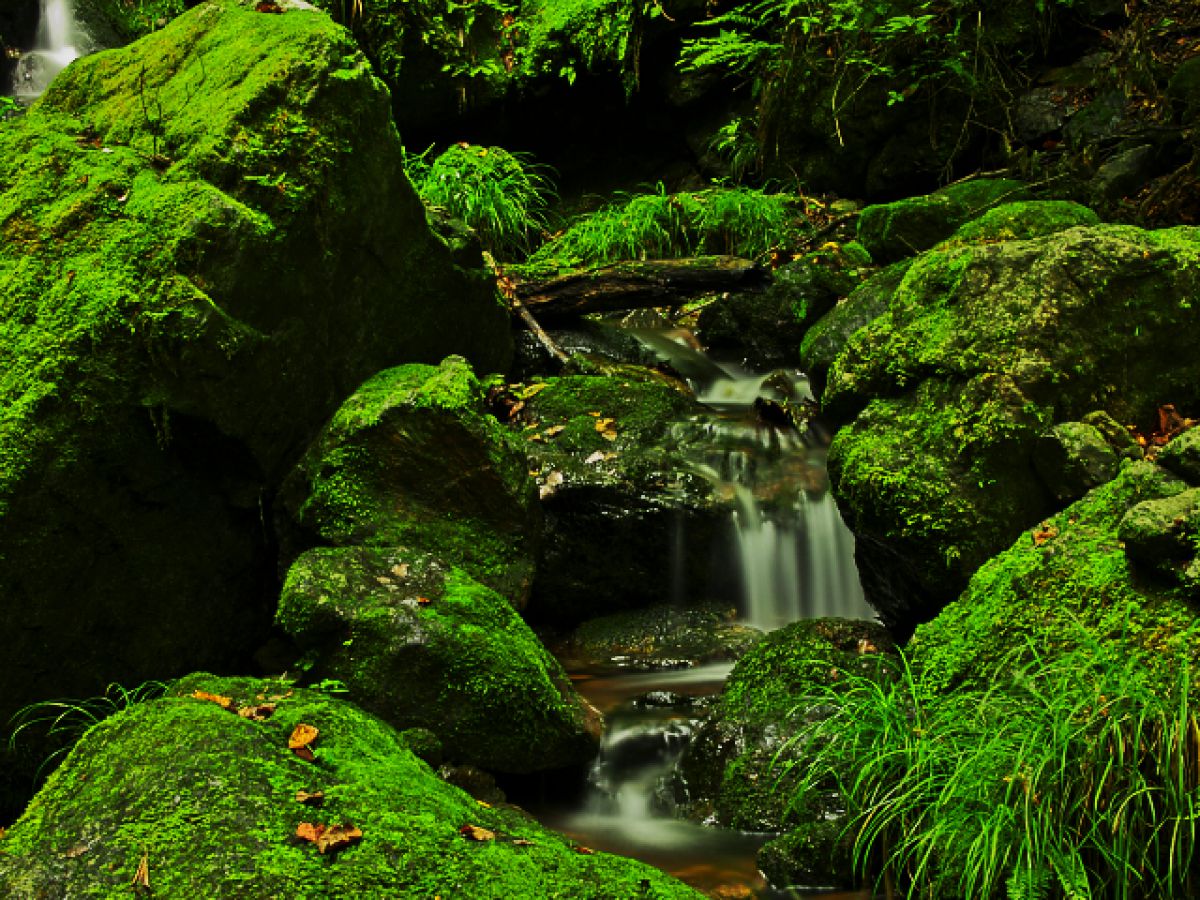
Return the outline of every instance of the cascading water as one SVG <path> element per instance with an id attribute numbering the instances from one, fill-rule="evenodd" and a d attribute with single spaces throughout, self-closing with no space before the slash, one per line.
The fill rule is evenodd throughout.
<path id="1" fill-rule="evenodd" d="M 12 88 L 13 97 L 24 102 L 31 102 L 43 93 L 55 76 L 82 53 L 86 38 L 75 18 L 71 0 L 41 0 L 39 24 L 34 48 L 22 54 L 18 62 Z"/>

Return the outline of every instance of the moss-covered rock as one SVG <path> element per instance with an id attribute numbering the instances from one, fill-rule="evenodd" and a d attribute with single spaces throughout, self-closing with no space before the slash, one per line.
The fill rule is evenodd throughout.
<path id="1" fill-rule="evenodd" d="M 699 598 L 711 582 L 712 543 L 726 519 L 713 499 L 710 484 L 692 470 L 671 431 L 671 423 L 701 410 L 692 397 L 647 371 L 626 366 L 620 375 L 578 375 L 551 379 L 519 389 L 527 397 L 521 415 L 532 468 L 536 471 L 545 519 L 544 541 L 528 615 L 556 627 L 569 627 L 600 615 L 671 600 L 673 589 L 684 597 Z M 672 588 L 673 570 L 687 573 L 690 583 Z"/>
<path id="2" fill-rule="evenodd" d="M 1192 352 L 1200 324 L 1200 229 L 1179 228 L 1153 232 L 1120 226 L 1072 229 L 1036 239 L 933 250 L 916 260 L 893 295 L 886 313 L 855 333 L 830 372 L 823 399 L 826 410 L 854 421 L 836 435 L 830 452 L 829 473 L 848 523 L 858 539 L 857 554 L 868 597 L 887 622 L 903 631 L 928 618 L 962 591 L 972 571 L 1057 507 L 1032 465 L 1037 439 L 1050 427 L 1098 410 L 1150 432 L 1163 403 L 1190 410 L 1200 403 L 1200 359 Z"/>
<path id="3" fill-rule="evenodd" d="M 1006 202 L 987 211 L 958 228 L 947 243 L 953 245 L 991 241 L 1023 240 L 1056 233 L 1076 226 L 1094 226 L 1100 224 L 1099 216 L 1086 206 L 1070 201 L 1046 200 L 1026 200 L 1017 202 Z"/>
<path id="4" fill-rule="evenodd" d="M 282 499 L 305 537 L 336 546 L 411 547 L 430 552 L 465 569 L 521 606 L 529 593 L 539 523 L 532 480 L 528 476 L 525 456 L 510 433 L 485 411 L 483 390 L 465 360 L 450 356 L 438 366 L 408 364 L 373 375 L 341 405 L 289 478 Z"/>
<path id="5" fill-rule="evenodd" d="M 1136 655 L 1153 675 L 1171 681 L 1181 652 L 1196 661 L 1200 626 L 1193 604 L 1196 590 L 1162 574 L 1141 559 L 1139 545 L 1127 546 L 1122 538 L 1150 533 L 1154 529 L 1140 527 L 1161 504 L 1196 503 L 1184 481 L 1148 461 L 1126 463 L 1119 476 L 1018 538 L 1013 545 L 978 569 L 961 598 L 947 606 L 934 620 L 918 628 L 907 649 L 928 690 L 939 693 L 958 687 L 983 690 L 1015 655 L 1035 645 L 1046 655 L 1087 648 L 1090 640 L 1104 643 L 1117 655 Z"/>
<path id="6" fill-rule="evenodd" d="M 877 262 L 890 263 L 928 249 L 949 237 L 961 226 L 999 204 L 1029 198 L 1028 189 L 1023 183 L 1005 179 L 980 179 L 949 186 L 931 194 L 865 207 L 858 218 L 857 238 Z"/>
<path id="7" fill-rule="evenodd" d="M 696 815 L 714 814 L 720 824 L 748 830 L 775 831 L 801 824 L 802 811 L 792 806 L 792 797 L 774 788 L 779 774 L 800 749 L 784 745 L 802 723 L 823 712 L 811 702 L 815 686 L 834 683 L 847 671 L 873 675 L 893 645 L 886 632 L 875 623 L 837 619 L 803 621 L 772 632 L 738 660 L 727 682 L 717 707 L 701 728 L 682 760 L 681 771 L 692 807 Z M 813 821 L 823 818 L 814 805 L 810 811 Z"/>
<path id="8" fill-rule="evenodd" d="M 1173 472 L 1193 485 L 1200 486 L 1200 428 L 1192 428 L 1171 440 L 1158 454 L 1157 461 L 1163 466 Z"/>
<path id="9" fill-rule="evenodd" d="M 345 702 L 273 682 L 194 675 L 179 683 L 173 696 L 127 709 L 90 730 L 0 844 L 0 893 L 15 900 L 49 897 L 113 897 L 130 893 L 132 884 L 148 882 L 155 896 L 166 898 L 388 897 L 571 898 L 700 897 L 696 892 L 646 865 L 601 853 L 579 853 L 570 840 L 544 829 L 516 810 L 486 807 L 436 777 L 391 727 Z M 362 838 L 322 852 L 313 841 L 296 835 L 302 823 L 358 829 Z M 288 750 L 289 737 L 300 723 L 317 729 L 310 762 Z M 274 703 L 274 713 L 262 721 L 236 714 L 236 709 Z M 231 699 L 230 709 L 192 695 L 198 690 Z M 323 792 L 323 802 L 297 800 L 297 791 Z M 473 840 L 459 831 L 468 825 L 487 830 Z"/>
<path id="10" fill-rule="evenodd" d="M 1038 439 L 1035 450 L 1034 465 L 1045 486 L 1058 502 L 1070 502 L 1078 499 L 1093 488 L 1115 477 L 1119 469 L 1119 456 L 1097 427 L 1081 422 L 1067 422 L 1055 426 Z"/>
<path id="11" fill-rule="evenodd" d="M 562 670 L 504 598 L 430 556 L 404 551 L 350 547 L 313 549 L 302 555 L 290 569 L 279 605 L 277 622 L 309 656 L 311 680 L 341 680 L 353 701 L 399 728 L 426 727 L 440 738 L 447 758 L 499 771 L 524 772 L 585 763 L 598 749 L 600 718 L 576 694 Z"/>

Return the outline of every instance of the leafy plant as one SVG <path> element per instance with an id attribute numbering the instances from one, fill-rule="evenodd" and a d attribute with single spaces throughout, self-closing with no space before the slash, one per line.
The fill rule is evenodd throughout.
<path id="1" fill-rule="evenodd" d="M 9 747 L 15 749 L 21 734 L 37 732 L 43 737 L 61 745 L 48 755 L 39 768 L 39 775 L 55 764 L 88 729 L 117 712 L 134 705 L 162 696 L 168 687 L 165 683 L 151 680 L 129 690 L 116 682 L 108 684 L 103 695 L 81 700 L 51 700 L 38 702 L 24 707 L 14 714 L 10 722 L 11 729 Z"/>
<path id="2" fill-rule="evenodd" d="M 901 662 L 892 680 L 872 680 L 852 674 L 814 700 L 836 711 L 789 742 L 782 783 L 793 787 L 796 798 L 835 786 L 843 798 L 857 866 L 865 873 L 874 866 L 888 882 L 902 885 L 908 897 L 1037 898 L 1169 898 L 1193 895 L 1200 772 L 1200 723 L 1189 708 L 1193 682 L 1186 664 L 1166 691 L 1147 681 L 1137 660 L 1106 657 L 1094 646 L 1052 661 L 1034 652 L 1030 662 L 1002 668 L 990 691 L 932 696 L 907 662 Z"/>
<path id="3" fill-rule="evenodd" d="M 486 248 L 499 257 L 510 258 L 527 253 L 542 233 L 548 231 L 548 205 L 555 192 L 548 175 L 549 169 L 533 162 L 524 154 L 509 152 L 501 148 L 462 144 L 450 146 L 430 162 L 427 158 L 432 148 L 419 155 L 406 155 L 405 168 L 420 196 L 428 205 L 441 207 L 476 231 Z"/>
<path id="4" fill-rule="evenodd" d="M 531 263 L 568 267 L 595 265 L 622 259 L 666 258 L 706 253 L 723 253 L 753 257 L 762 256 L 789 240 L 800 226 L 792 196 L 744 188 L 715 188 L 694 192 L 668 193 L 661 182 L 655 192 L 619 196 L 617 200 L 574 221 L 566 231 L 541 247 L 531 258 Z"/>

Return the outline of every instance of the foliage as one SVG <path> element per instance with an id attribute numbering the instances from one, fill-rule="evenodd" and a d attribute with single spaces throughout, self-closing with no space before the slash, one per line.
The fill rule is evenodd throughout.
<path id="1" fill-rule="evenodd" d="M 451 146 L 429 162 L 427 158 L 432 148 L 419 155 L 406 154 L 405 168 L 421 197 L 428 205 L 442 207 L 476 231 L 486 248 L 498 256 L 508 258 L 528 252 L 540 233 L 550 230 L 547 215 L 549 201 L 554 195 L 554 188 L 548 176 L 549 169 L 534 162 L 525 154 L 511 153 L 501 148 L 461 144 Z"/>
<path id="2" fill-rule="evenodd" d="M 132 40 L 143 36 L 161 27 L 160 23 L 170 20 L 184 11 L 185 7 L 184 0 L 97 0 L 96 6 L 103 11 L 104 15 L 125 38 Z"/>
<path id="3" fill-rule="evenodd" d="M 569 267 L 597 265 L 616 260 L 678 257 L 704 253 L 722 253 L 753 257 L 763 256 L 787 241 L 799 228 L 800 214 L 793 196 L 743 188 L 715 188 L 694 192 L 668 193 L 660 182 L 656 191 L 631 195 L 623 194 L 597 211 L 578 218 L 567 230 L 546 244 L 530 259 L 532 263 Z"/>
<path id="4" fill-rule="evenodd" d="M 808 751 L 803 766 L 784 773 L 798 803 L 810 792 L 836 785 L 847 807 L 847 831 L 853 835 L 856 865 L 863 871 L 882 864 L 883 877 L 904 887 L 909 897 L 1116 898 L 1189 897 L 1196 848 L 1197 788 L 1200 783 L 1200 722 L 1188 707 L 1194 688 L 1190 667 L 1183 663 L 1173 684 L 1149 680 L 1140 661 L 1114 654 L 1092 641 L 1084 650 L 1054 657 L 1048 649 L 1022 648 L 1033 660 L 1020 665 L 1015 657 L 997 668 L 994 684 L 986 690 L 935 695 L 905 660 L 898 664 L 895 678 L 886 682 L 849 672 L 845 681 L 819 688 L 805 705 L 826 704 L 834 712 L 792 739 L 788 749 Z"/>
<path id="5" fill-rule="evenodd" d="M 21 734 L 36 733 L 40 739 L 50 739 L 62 744 L 43 761 L 40 771 L 52 768 L 57 762 L 89 728 L 118 712 L 134 705 L 162 696 L 168 687 L 165 683 L 151 680 L 130 689 L 114 682 L 109 684 L 102 695 L 80 700 L 48 700 L 27 705 L 16 712 L 10 720 L 11 730 L 9 741 L 10 749 L 15 749 Z"/>

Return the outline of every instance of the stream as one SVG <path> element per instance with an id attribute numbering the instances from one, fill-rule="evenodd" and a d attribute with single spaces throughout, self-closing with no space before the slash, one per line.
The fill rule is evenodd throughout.
<path id="1" fill-rule="evenodd" d="M 732 364 L 714 363 L 695 350 L 638 328 L 636 335 L 679 371 L 704 374 L 690 378 L 699 400 L 718 415 L 702 424 L 706 436 L 691 460 L 730 508 L 729 534 L 740 569 L 740 622 L 768 631 L 801 619 L 834 616 L 872 620 L 874 613 L 864 600 L 853 558 L 853 541 L 828 490 L 825 462 L 828 437 L 815 422 L 804 431 L 764 426 L 760 404 L 812 401 L 807 379 L 797 372 L 752 373 Z M 715 896 L 862 900 L 870 894 L 772 889 L 758 871 L 754 855 L 773 834 L 746 833 L 707 825 L 678 816 L 676 796 L 682 789 L 676 766 L 734 665 L 714 662 L 688 669 L 631 670 L 623 660 L 570 673 L 579 692 L 605 715 L 606 733 L 581 797 L 574 803 L 548 804 L 537 810 L 539 819 L 585 845 L 644 860 Z M 695 429 L 697 423 L 679 423 L 678 428 Z"/>

